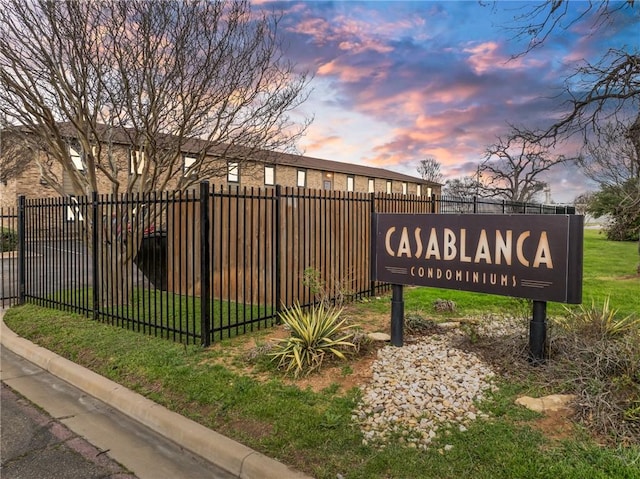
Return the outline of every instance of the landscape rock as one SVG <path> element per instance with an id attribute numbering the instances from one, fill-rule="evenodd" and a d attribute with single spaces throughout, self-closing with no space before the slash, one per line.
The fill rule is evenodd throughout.
<path id="1" fill-rule="evenodd" d="M 451 322 L 447 322 L 437 323 L 437 326 L 442 329 L 447 330 L 459 328 L 461 323 L 457 321 L 449 321 Z"/>
<path id="2" fill-rule="evenodd" d="M 380 332 L 371 332 L 373 333 L 368 333 L 367 337 L 373 341 L 382 341 L 382 342 L 386 341 L 390 341 L 391 338 L 389 334 Z"/>
<path id="3" fill-rule="evenodd" d="M 567 411 L 567 412 L 571 411 L 571 407 L 569 405 L 576 399 L 576 395 L 558 394 L 546 396 L 539 398 L 535 398 L 527 396 L 523 396 L 516 399 L 516 404 L 521 405 L 531 410 L 542 413 L 553 412 Z"/>

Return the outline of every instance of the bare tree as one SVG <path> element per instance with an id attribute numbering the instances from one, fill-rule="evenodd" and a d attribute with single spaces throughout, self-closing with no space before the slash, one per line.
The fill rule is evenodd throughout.
<path id="1" fill-rule="evenodd" d="M 466 176 L 449 180 L 446 181 L 442 189 L 442 203 L 447 205 L 447 208 L 451 209 L 455 212 L 460 213 L 472 213 L 474 209 L 474 199 L 483 195 L 483 186 L 479 180 L 478 174 L 471 176 Z"/>
<path id="2" fill-rule="evenodd" d="M 544 190 L 547 185 L 542 179 L 543 174 L 547 173 L 552 168 L 569 160 L 562 155 L 552 155 L 549 148 L 541 145 L 534 136 L 523 131 L 513 130 L 508 137 L 498 138 L 497 142 L 486 149 L 484 160 L 478 169 L 482 177 L 482 184 L 487 195 L 515 202 L 532 202 L 536 195 Z"/>
<path id="3" fill-rule="evenodd" d="M 421 160 L 417 168 L 417 172 L 420 174 L 422 179 L 432 182 L 437 183 L 441 183 L 443 178 L 441 171 L 441 165 L 435 158 L 431 157 L 427 157 L 426 159 Z"/>
<path id="4" fill-rule="evenodd" d="M 555 0 L 527 4 L 520 14 L 514 15 L 513 24 L 505 27 L 514 33 L 514 39 L 523 40 L 528 40 L 527 48 L 514 56 L 518 57 L 524 55 L 537 48 L 541 47 L 550 36 L 557 30 L 562 30 L 570 28 L 579 23 L 588 22 L 592 32 L 607 28 L 615 21 L 616 14 L 627 9 L 632 11 L 637 0 L 606 0 L 598 1 L 590 0 L 581 3 L 582 9 L 578 11 L 569 9 L 569 0 Z"/>
<path id="5" fill-rule="evenodd" d="M 289 113 L 305 101 L 308 78 L 284 58 L 278 33 L 279 16 L 253 12 L 248 0 L 109 0 L 91 1 L 1 0 L 0 17 L 0 113 L 18 144 L 38 154 L 30 158 L 40 167 L 41 177 L 61 195 L 65 194 L 60 174 L 68 176 L 74 195 L 88 195 L 106 183 L 114 194 L 188 188 L 203 177 L 217 176 L 226 170 L 228 160 L 239 166 L 268 151 L 293 149 L 309 123 L 294 124 Z M 146 227 L 151 220 L 148 216 L 144 222 L 120 229 L 126 238 L 116 244 L 105 239 L 96 253 L 110 259 L 111 271 L 100 271 L 101 279 L 122 288 L 117 271 L 128 271 L 141 242 L 137 229 Z M 134 212 L 116 205 L 101 215 L 111 224 L 126 224 Z M 132 152 L 123 156 L 115 145 L 129 144 Z M 185 171 L 184 149 L 192 156 L 188 175 Z M 85 228 L 97 228 L 86 218 Z M 126 302 L 126 295 L 118 292 L 118 297 Z"/>
<path id="6" fill-rule="evenodd" d="M 574 198 L 573 203 L 577 214 L 584 215 L 588 213 L 590 205 L 593 200 L 593 192 L 587 192 L 579 195 Z"/>
<path id="7" fill-rule="evenodd" d="M 555 123 L 537 133 L 541 140 L 556 142 L 574 135 L 581 135 L 585 144 L 597 137 L 606 124 L 631 123 L 640 109 L 640 54 L 637 43 L 628 45 L 621 49 L 609 49 L 595 62 L 583 61 L 566 80 L 562 97 L 568 99 L 562 104 L 563 112 Z M 594 36 L 604 33 L 621 21 L 629 21 L 637 23 L 640 19 L 640 3 L 633 0 L 620 1 L 582 2 L 579 9 L 570 9 L 568 0 L 558 0 L 537 3 L 527 6 L 521 15 L 516 16 L 511 27 L 518 39 L 529 39 L 527 48 L 515 56 L 524 55 L 542 46 L 549 37 L 559 30 L 565 30 L 586 22 Z"/>
<path id="8" fill-rule="evenodd" d="M 62 195 L 63 191 L 54 166 L 60 166 L 72 177 L 74 194 L 81 195 L 97 190 L 98 176 L 106 177 L 113 193 L 143 192 L 164 189 L 170 184 L 179 189 L 188 187 L 199 178 L 218 175 L 229 157 L 241 164 L 261 151 L 291 149 L 308 124 L 294 125 L 288 114 L 306 99 L 307 76 L 296 73 L 293 65 L 283 59 L 277 32 L 278 17 L 253 13 L 248 1 L 216 1 L 104 0 L 97 2 L 66 2 L 3 0 L 0 16 L 0 111 L 9 125 L 19 126 L 23 143 L 45 148 L 46 160 L 39 160 L 44 179 Z M 134 175 L 115 158 L 112 143 L 119 139 L 141 153 L 132 157 Z M 69 137 L 82 153 L 83 171 L 74 166 L 69 150 Z M 183 149 L 188 145 L 195 162 L 189 167 L 199 175 L 184 175 Z M 220 162 L 202 161 L 212 153 Z"/>
<path id="9" fill-rule="evenodd" d="M 601 128 L 600 135 L 595 139 L 587 143 L 583 154 L 577 160 L 585 174 L 601 186 L 610 185 L 621 185 L 634 178 L 640 178 L 640 149 L 633 144 L 633 127 L 640 128 L 640 113 L 632 126 L 627 126 L 619 122 L 606 124 Z"/>
<path id="10" fill-rule="evenodd" d="M 482 185 L 478 180 L 478 176 L 464 176 L 464 177 L 447 180 L 442 189 L 442 195 L 445 196 L 457 198 L 471 198 L 475 196 L 479 196 L 482 191 Z"/>
<path id="11" fill-rule="evenodd" d="M 29 167 L 30 160 L 35 156 L 36 152 L 21 142 L 16 141 L 16 135 L 12 133 L 13 128 L 5 123 L 5 127 L 0 121 L 0 181 L 5 181 L 17 177 Z"/>

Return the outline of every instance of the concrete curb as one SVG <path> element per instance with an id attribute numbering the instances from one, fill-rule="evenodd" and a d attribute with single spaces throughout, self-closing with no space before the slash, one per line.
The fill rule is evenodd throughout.
<path id="1" fill-rule="evenodd" d="M 310 479 L 310 477 L 260 453 L 178 414 L 124 387 L 19 336 L 5 325 L 3 320 L 4 310 L 0 307 L 0 343 L 15 353 L 121 412 L 180 445 L 187 450 L 211 462 L 241 479 Z"/>

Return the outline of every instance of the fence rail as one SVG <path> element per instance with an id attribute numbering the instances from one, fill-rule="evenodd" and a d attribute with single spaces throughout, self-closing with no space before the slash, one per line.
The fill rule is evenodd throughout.
<path id="1" fill-rule="evenodd" d="M 91 197 L 35 199 L 21 198 L 18 209 L 0 210 L 3 229 L 16 231 L 18 252 L 2 254 L 2 304 L 26 301 L 80 313 L 108 323 L 186 343 L 204 344 L 275 324 L 280 308 L 297 303 L 306 306 L 329 297 L 359 297 L 378 294 L 390 286 L 371 282 L 371 213 L 535 213 L 539 214 L 574 213 L 571 208 L 494 201 L 390 194 L 366 194 L 291 188 L 212 188 L 204 181 L 198 191 L 156 193 L 115 197 L 95 194 Z"/>

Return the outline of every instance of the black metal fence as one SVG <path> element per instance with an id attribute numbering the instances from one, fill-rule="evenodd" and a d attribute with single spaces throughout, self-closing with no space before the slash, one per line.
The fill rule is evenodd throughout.
<path id="1" fill-rule="evenodd" d="M 0 208 L 0 304 L 3 308 L 8 305 L 19 297 L 18 284 L 18 261 L 17 261 L 19 241 L 18 234 L 18 215 L 15 208 Z"/>
<path id="2" fill-rule="evenodd" d="M 370 270 L 371 212 L 422 213 L 464 212 L 487 213 L 574 213 L 571 209 L 480 200 L 465 200 L 423 196 L 352 193 L 292 188 L 212 188 L 204 181 L 199 191 L 157 193 L 117 197 L 95 194 L 91 197 L 35 199 L 21 198 L 17 210 L 0 211 L 4 228 L 16 232 L 17 252 L 2 254 L 2 302 L 25 301 L 76 312 L 104 322 L 182 342 L 208 345 L 213 341 L 275 324 L 279 310 L 297 302 L 304 306 L 329 297 L 355 298 L 378 294 L 389 286 L 372 282 Z"/>

